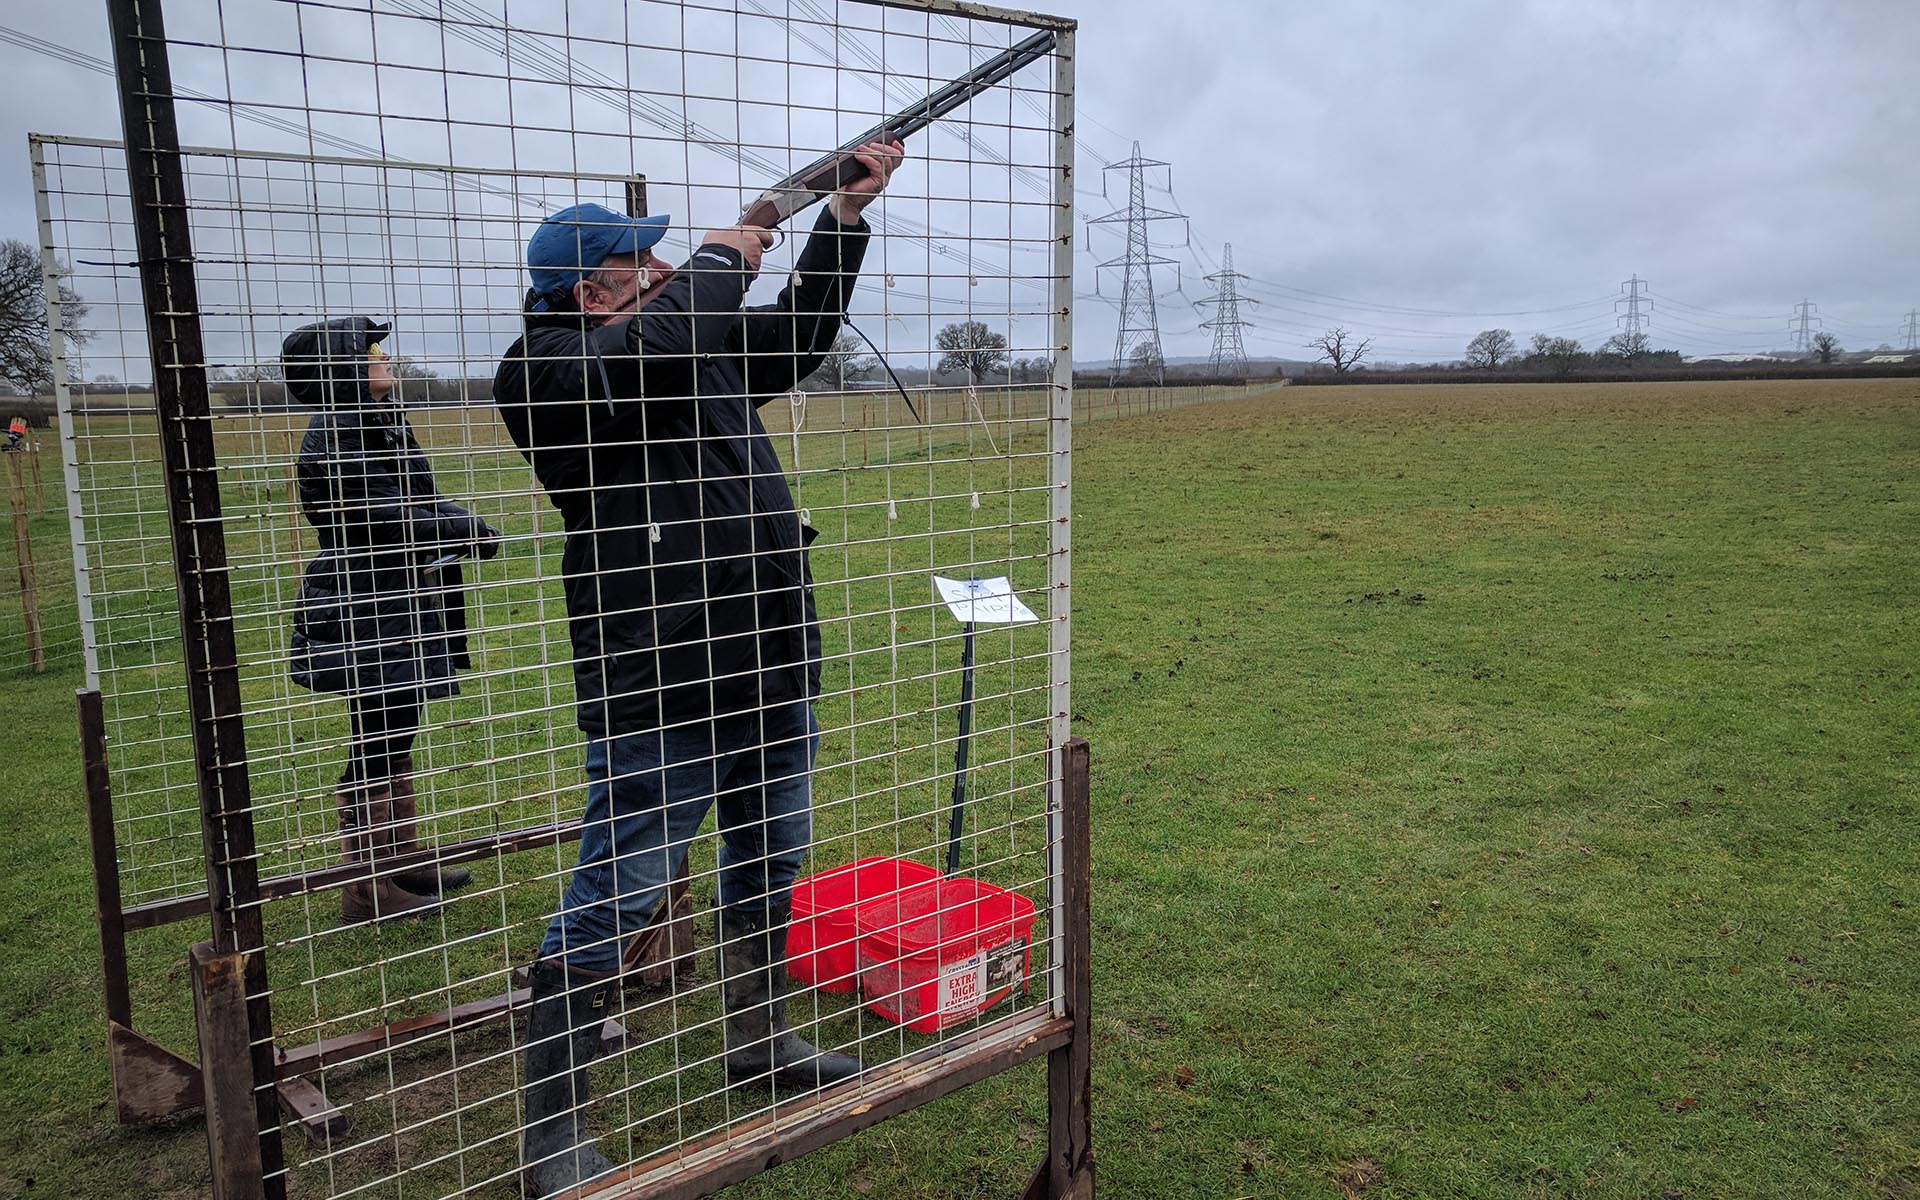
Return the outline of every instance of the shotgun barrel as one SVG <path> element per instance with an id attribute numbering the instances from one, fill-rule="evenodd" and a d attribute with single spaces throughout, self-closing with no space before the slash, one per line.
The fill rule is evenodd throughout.
<path id="1" fill-rule="evenodd" d="M 763 192 L 742 214 L 740 224 L 772 228 L 831 193 L 867 175 L 867 169 L 851 154 L 855 148 L 883 137 L 902 141 L 1054 49 L 1057 36 L 1051 31 L 1042 31 L 1015 45 L 904 110 L 893 115 Z"/>

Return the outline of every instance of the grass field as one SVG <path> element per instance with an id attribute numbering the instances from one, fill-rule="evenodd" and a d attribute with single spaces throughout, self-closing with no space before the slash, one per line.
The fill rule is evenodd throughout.
<path id="1" fill-rule="evenodd" d="M 1124 1197 L 1387 1196 L 1920 1196 L 1920 933 L 1915 924 L 1920 788 L 1915 766 L 1920 386 L 1888 382 L 1306 389 L 1089 425 L 1076 436 L 1075 719 L 1095 755 L 1095 1136 L 1104 1194 Z M 89 887 L 70 712 L 70 676 L 0 682 L 12 728 L 0 808 L 0 924 L 9 953 L 0 964 L 0 1195 L 91 1195 L 198 1195 L 204 1145 L 199 1123 L 120 1131 L 108 1107 Z M 1043 1141 L 1039 1073 L 996 1079 L 737 1190 L 741 1196 L 995 1197 L 1013 1191 Z"/>

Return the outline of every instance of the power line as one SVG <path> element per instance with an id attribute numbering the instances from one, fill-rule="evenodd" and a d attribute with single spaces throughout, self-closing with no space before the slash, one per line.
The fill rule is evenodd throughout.
<path id="1" fill-rule="evenodd" d="M 1777 330 L 1770 331 L 1740 330 L 1700 323 L 1674 313 L 1667 313 L 1663 318 L 1663 327 L 1691 337 L 1701 337 L 1768 346 L 1779 346 L 1780 335 Z"/>
<path id="2" fill-rule="evenodd" d="M 1026 108 L 1050 124 L 1053 118 L 1051 111 L 1027 90 L 1017 88 L 1012 91 Z M 1110 160 L 1080 137 L 1076 131 L 1072 137 L 1077 150 L 1098 162 L 1104 167 Z M 953 17 L 941 16 L 937 18 L 955 39 L 970 43 L 969 36 Z M 1076 100 L 1076 121 L 1092 119 Z M 820 12 L 819 5 L 812 5 L 814 11 Z M 797 0 L 804 6 L 809 0 Z"/>
<path id="3" fill-rule="evenodd" d="M 1783 318 L 1780 313 L 1756 314 L 1747 314 L 1731 313 L 1689 303 L 1668 295 L 1662 295 L 1657 298 L 1664 304 L 1678 307 L 1702 314 L 1736 321 L 1773 324 Z"/>
<path id="4" fill-rule="evenodd" d="M 427 0 L 390 0 L 410 15 L 437 21 L 465 42 L 512 63 L 517 60 L 548 80 L 573 88 L 584 81 L 578 92 L 632 119 L 637 119 L 667 134 L 711 151 L 771 178 L 782 177 L 786 167 L 739 145 L 724 134 L 677 115 L 668 106 L 636 92 L 610 75 L 591 69 L 514 26 L 497 21 L 468 0 L 435 0 L 464 19 L 450 21 Z M 972 256 L 945 245 L 942 239 L 961 240 L 972 248 L 972 239 L 887 211 L 875 224 L 886 232 L 923 246 L 928 252 L 964 266 L 971 278 L 977 266 Z M 1044 290 L 1046 283 L 1010 270 L 1008 277 L 1022 286 Z M 838 55 L 814 42 L 806 44 L 838 66 Z M 857 53 L 872 53 L 852 41 Z"/>
<path id="5" fill-rule="evenodd" d="M 1427 309 L 1417 307 L 1380 304 L 1280 284 L 1252 277 L 1257 290 L 1301 296 L 1347 305 L 1353 311 L 1385 313 L 1389 315 L 1446 318 L 1473 318 L 1553 315 L 1587 309 L 1597 309 L 1611 304 L 1616 296 L 1607 295 L 1567 304 L 1528 310 L 1486 311 Z"/>
<path id="6" fill-rule="evenodd" d="M 178 97 L 225 108 L 240 118 L 344 153 L 376 159 L 386 158 L 378 148 L 312 129 L 307 125 L 176 83 L 173 88 Z M 0 26 L 0 40 L 74 66 L 109 76 L 115 76 L 115 66 L 110 62 L 7 26 Z M 511 189 L 492 184 L 480 177 L 467 177 L 456 171 L 452 175 L 480 190 L 511 199 L 524 206 L 537 204 L 536 198 L 522 196 Z"/>
<path id="7" fill-rule="evenodd" d="M 1289 297 L 1274 299 L 1271 288 L 1259 287 L 1245 290 L 1268 292 L 1268 298 L 1263 301 L 1270 311 L 1290 313 L 1317 321 L 1328 321 L 1364 327 L 1370 332 L 1400 334 L 1415 338 L 1466 339 L 1476 330 L 1436 330 L 1432 326 L 1412 327 L 1386 324 L 1374 319 L 1357 317 L 1346 311 L 1308 301 L 1299 301 Z M 1541 332 L 1557 332 L 1588 327 L 1612 327 L 1614 318 L 1604 310 L 1597 309 L 1573 319 L 1544 325 L 1535 330 Z M 1607 298 L 1597 302 L 1603 306 L 1611 300 Z"/>

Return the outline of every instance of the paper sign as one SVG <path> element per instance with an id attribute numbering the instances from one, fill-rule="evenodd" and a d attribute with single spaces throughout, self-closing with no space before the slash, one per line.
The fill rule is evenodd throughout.
<path id="1" fill-rule="evenodd" d="M 985 955 L 976 954 L 966 959 L 942 965 L 939 983 L 939 1009 L 942 1016 L 977 1011 L 981 1006 Z"/>
<path id="2" fill-rule="evenodd" d="M 979 1012 L 1004 996 L 1011 988 L 1024 984 L 1027 944 L 1025 938 L 1017 938 L 1010 942 L 975 954 L 963 960 L 941 965 L 937 1000 L 942 1018 Z"/>
<path id="3" fill-rule="evenodd" d="M 992 623 L 999 624 L 1034 622 L 1038 620 L 1037 615 L 1015 596 L 1009 579 L 1005 577 L 959 581 L 935 575 L 933 581 L 937 592 L 959 621 L 980 624 Z"/>

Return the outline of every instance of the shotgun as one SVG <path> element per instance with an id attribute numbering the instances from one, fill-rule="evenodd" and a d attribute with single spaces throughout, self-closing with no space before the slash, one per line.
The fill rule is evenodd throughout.
<path id="1" fill-rule="evenodd" d="M 851 153 L 861 145 L 881 139 L 902 141 L 1054 49 L 1056 36 L 1052 31 L 1042 31 L 1014 46 L 904 110 L 893 115 L 765 191 L 743 211 L 739 224 L 774 229 L 798 212 L 869 173 Z"/>

